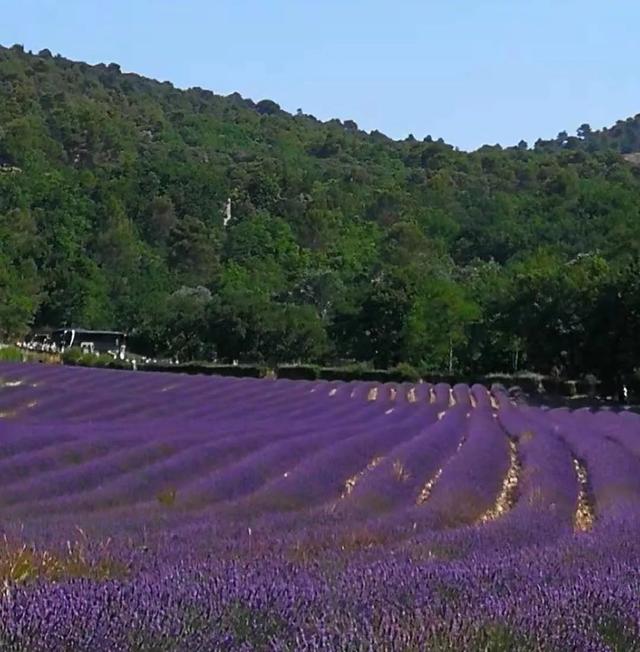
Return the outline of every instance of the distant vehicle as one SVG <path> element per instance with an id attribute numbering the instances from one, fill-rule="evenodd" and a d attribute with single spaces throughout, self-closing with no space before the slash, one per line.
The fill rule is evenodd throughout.
<path id="1" fill-rule="evenodd" d="M 62 352 L 70 348 L 80 348 L 83 352 L 90 353 L 109 353 L 122 359 L 124 358 L 126 349 L 126 333 L 117 331 L 105 331 L 67 328 L 53 331 L 51 338 L 57 349 Z"/>
<path id="2" fill-rule="evenodd" d="M 46 351 L 50 350 L 52 344 L 52 340 L 49 334 L 36 333 L 31 340 L 32 348 L 37 351 Z"/>
<path id="3" fill-rule="evenodd" d="M 38 352 L 55 352 L 55 346 L 49 333 L 34 333 L 25 340 L 25 341 L 17 343 L 19 347 Z"/>

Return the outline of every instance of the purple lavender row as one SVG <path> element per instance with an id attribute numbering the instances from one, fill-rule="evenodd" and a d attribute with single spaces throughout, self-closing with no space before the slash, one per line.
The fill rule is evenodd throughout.
<path id="1" fill-rule="evenodd" d="M 598 431 L 602 433 L 604 437 L 616 442 L 622 446 L 633 456 L 640 458 L 640 419 L 636 418 L 626 418 L 622 415 L 611 412 L 604 411 L 592 415 L 593 421 Z M 638 417 L 632 414 L 631 417 Z"/>
<path id="2" fill-rule="evenodd" d="M 78 498 L 85 507 L 95 501 L 94 507 L 116 503 L 126 497 L 132 500 L 146 500 L 165 487 L 177 487 L 189 480 L 249 455 L 253 455 L 281 439 L 298 439 L 305 436 L 313 422 L 312 420 L 299 425 L 295 422 L 278 430 L 263 426 L 257 433 L 240 436 L 245 428 L 232 421 L 226 426 L 224 421 L 217 422 L 217 429 L 224 437 L 216 444 L 205 429 L 204 436 L 176 433 L 173 437 L 156 440 L 154 435 L 143 438 L 139 444 L 131 449 L 120 449 L 100 459 L 95 459 L 79 467 L 73 466 L 22 481 L 4 489 L 0 504 L 4 506 L 25 502 L 29 504 L 47 498 L 84 493 Z M 37 509 L 68 509 L 74 506 L 74 500 L 53 501 L 48 500 Z"/>
<path id="3" fill-rule="evenodd" d="M 470 393 L 477 407 L 485 409 L 489 409 L 491 406 L 491 398 L 489 393 L 487 389 L 483 386 L 478 384 L 474 384 L 470 389 Z"/>
<path id="4" fill-rule="evenodd" d="M 454 454 L 460 442 L 466 433 L 467 423 L 467 414 L 463 407 L 453 408 L 447 411 L 442 419 L 438 420 L 438 405 L 432 405 L 430 410 L 429 425 L 420 429 L 414 438 L 391 450 L 385 459 L 358 482 L 346 500 L 343 508 L 347 513 L 380 514 L 400 507 L 405 508 L 415 504 L 424 485 L 433 477 L 448 458 Z"/>
<path id="5" fill-rule="evenodd" d="M 589 487 L 595 501 L 595 516 L 603 522 L 604 528 L 609 520 L 636 520 L 640 514 L 640 459 L 634 458 L 619 444 L 604 437 L 592 424 L 587 415 L 578 415 L 565 410 L 551 410 L 548 416 L 554 428 L 570 447 L 578 460 L 585 464 L 588 475 Z"/>
<path id="6" fill-rule="evenodd" d="M 0 423 L 0 457 L 7 459 L 14 456 L 48 447 L 58 442 L 63 443 L 78 440 L 83 433 L 67 426 L 54 422 L 50 424 L 27 424 L 21 419 L 20 421 L 8 420 Z"/>
<path id="7" fill-rule="evenodd" d="M 366 422 L 368 428 L 376 429 L 378 423 L 388 424 L 393 423 L 384 412 L 372 413 L 372 418 L 357 427 L 350 426 L 342 427 L 339 422 L 331 429 L 329 420 L 321 427 L 284 444 L 277 443 L 258 453 L 249 455 L 242 463 L 211 478 L 204 478 L 185 488 L 184 499 L 187 503 L 206 504 L 221 500 L 231 500 L 255 491 L 268 480 L 283 475 L 310 455 L 357 436 Z M 416 422 L 420 418 L 413 416 Z"/>
<path id="8" fill-rule="evenodd" d="M 243 453 L 235 461 L 218 454 L 215 465 L 207 470 L 202 468 L 202 462 L 210 458 L 206 452 L 209 447 L 194 451 L 193 456 L 199 459 L 187 460 L 175 458 L 166 463 L 161 463 L 154 469 L 146 469 L 144 482 L 140 482 L 135 476 L 114 481 L 112 490 L 104 489 L 112 502 L 114 495 L 135 497 L 137 501 L 152 498 L 157 491 L 167 486 L 179 487 L 187 502 L 193 485 L 207 484 L 214 481 L 206 478 L 214 471 L 219 472 L 225 477 L 233 478 L 235 471 L 232 462 L 237 462 L 242 469 L 253 460 L 258 459 L 261 465 L 274 454 L 280 463 L 287 457 L 277 452 L 284 449 L 288 454 L 302 446 L 303 450 L 307 445 L 312 451 L 325 440 L 329 446 L 329 439 L 326 434 L 327 417 L 333 419 L 335 415 L 325 413 L 308 419 L 292 430 L 275 428 L 271 425 L 265 425 L 266 433 L 254 442 L 234 442 L 243 445 L 236 447 Z M 347 419 L 343 419 L 339 428 L 333 430 L 333 441 L 337 443 L 344 437 L 351 438 L 363 427 L 358 412 L 365 413 L 365 405 L 358 410 L 354 410 Z M 384 416 L 382 412 L 368 409 L 368 423 L 372 426 Z M 102 503 L 94 495 L 88 502 Z"/>
<path id="9" fill-rule="evenodd" d="M 250 502 L 257 509 L 303 509 L 327 502 L 342 499 L 349 504 L 351 493 L 359 490 L 358 481 L 362 476 L 366 480 L 377 473 L 377 466 L 387 466 L 382 461 L 384 457 L 401 455 L 406 446 L 403 442 L 416 434 L 425 424 L 437 420 L 436 411 L 427 406 L 420 410 L 407 410 L 401 418 L 387 419 L 365 420 L 353 429 L 353 435 L 309 457 L 264 487 Z"/>
<path id="10" fill-rule="evenodd" d="M 258 434 L 241 436 L 228 434 L 217 444 L 197 438 L 188 445 L 167 448 L 167 443 L 160 443 L 158 447 L 146 445 L 132 452 L 123 452 L 69 471 L 64 470 L 52 476 L 38 478 L 5 491 L 4 505 L 27 501 L 27 508 L 32 512 L 45 510 L 94 509 L 153 499 L 164 489 L 178 489 L 188 497 L 190 486 L 206 483 L 205 477 L 214 472 L 233 477 L 233 463 L 245 468 L 244 458 L 251 460 L 257 457 L 263 462 L 269 458 L 268 451 L 284 449 L 288 452 L 327 438 L 323 424 L 319 424 L 320 432 L 314 432 L 311 428 L 312 420 L 302 425 L 288 424 L 286 428 L 271 429 L 265 425 Z M 141 459 L 148 455 L 147 464 L 141 467 Z M 348 436 L 353 430 L 347 426 L 343 436 Z M 56 498 L 41 502 L 45 494 Z M 226 432 L 222 421 L 221 432 Z M 53 491 L 46 487 L 56 487 Z"/>
<path id="11" fill-rule="evenodd" d="M 123 470 L 138 463 L 137 460 L 144 459 L 149 454 L 147 462 L 153 462 L 157 457 L 155 445 L 144 444 L 131 452 L 132 458 L 128 460 L 129 452 L 125 450 L 120 450 L 101 461 L 93 460 L 87 468 L 81 469 L 74 468 L 71 472 L 51 473 L 44 477 L 36 480 L 36 486 L 32 481 L 27 484 L 23 483 L 7 491 L 4 497 L 5 505 L 23 496 L 30 499 L 53 495 L 62 492 L 69 492 L 76 481 L 79 489 L 87 490 L 87 483 L 100 479 L 101 484 L 108 481 L 115 469 Z M 185 474 L 192 464 L 195 470 L 201 468 L 203 460 L 211 460 L 208 456 L 200 457 L 196 449 L 193 453 L 187 453 L 186 459 L 181 459 L 184 455 L 172 459 L 170 463 L 160 462 L 162 482 L 178 482 Z M 158 442 L 158 449 L 178 453 L 181 446 L 172 445 L 170 441 Z M 147 468 L 144 473 L 145 482 L 152 489 L 156 487 Z M 224 426 L 224 421 L 217 421 L 217 429 L 228 437 L 232 434 Z M 258 441 L 247 441 L 248 448 L 245 452 L 249 453 Z M 349 409 L 349 419 L 357 419 L 357 410 Z M 312 427 L 313 419 L 304 421 L 304 429 Z M 183 437 L 178 443 L 183 444 L 194 439 L 190 433 L 187 440 Z M 221 455 L 218 462 L 222 463 L 228 459 Z M 141 442 L 148 441 L 147 436 Z M 39 491 L 34 487 L 41 486 Z M 155 428 L 154 435 L 159 432 Z M 52 471 L 51 465 L 47 470 Z M 211 441 L 210 436 L 205 437 Z"/>
<path id="12" fill-rule="evenodd" d="M 23 650 L 223 649 L 233 651 L 256 649 L 314 651 L 388 649 L 576 649 L 601 652 L 616 644 L 618 649 L 634 649 L 634 637 L 638 632 L 638 594 L 637 555 L 606 544 L 589 550 L 573 544 L 531 554 L 507 554 L 495 559 L 483 549 L 455 562 L 417 564 L 410 558 L 355 560 L 341 573 L 324 573 L 320 567 L 312 572 L 270 557 L 257 564 L 188 558 L 183 564 L 161 565 L 131 581 L 90 582 L 82 581 L 14 589 L 0 602 L 0 643 L 7 652 Z M 592 562 L 587 566 L 570 561 L 588 553 Z M 326 563 L 330 569 L 341 557 L 329 555 Z"/>
<path id="13" fill-rule="evenodd" d="M 443 469 L 441 476 L 434 485 L 428 500 L 425 504 L 423 518 L 434 518 L 436 523 L 446 526 L 473 523 L 493 507 L 500 492 L 503 480 L 510 464 L 509 448 L 507 438 L 489 409 L 477 407 L 470 415 L 466 440 L 458 452 Z"/>
<path id="14" fill-rule="evenodd" d="M 470 389 L 468 385 L 464 384 L 455 384 L 452 389 L 452 393 L 455 403 L 464 407 L 469 408 L 472 406 L 470 395 Z"/>
<path id="15" fill-rule="evenodd" d="M 533 519 L 534 515 L 530 512 L 548 516 L 562 527 L 572 527 L 573 521 L 578 499 L 578 485 L 569 448 L 553 430 L 551 425 L 544 422 L 537 422 L 529 418 L 519 409 L 507 403 L 498 412 L 499 421 L 509 435 L 517 441 L 517 452 L 521 464 L 518 487 L 519 501 L 514 512 L 525 511 L 527 519 Z"/>
<path id="16" fill-rule="evenodd" d="M 32 449 L 8 456 L 2 455 L 0 459 L 0 486 L 4 486 L 40 473 L 47 473 L 69 465 L 79 465 L 96 458 L 133 447 L 135 440 L 125 433 L 110 433 L 106 436 L 103 428 L 89 428 L 84 424 L 82 439 L 73 438 L 67 439 L 58 435 L 52 437 L 52 428 L 47 432 L 41 440 L 44 445 L 36 449 Z M 69 436 L 69 426 L 65 427 L 59 430 Z M 87 433 L 88 428 L 92 432 Z"/>
<path id="17" fill-rule="evenodd" d="M 138 407 L 141 401 L 144 407 L 144 399 L 149 397 L 149 392 L 155 386 L 157 391 L 177 385 L 187 385 L 189 394 L 185 397 L 196 403 L 200 397 L 194 389 L 211 393 L 217 384 L 221 388 L 213 395 L 219 400 L 221 395 L 238 390 L 239 379 L 232 379 L 228 382 L 220 383 L 220 379 L 214 379 L 207 385 L 197 382 L 185 383 L 185 378 L 175 382 L 175 376 L 166 375 L 154 383 L 148 382 L 146 376 L 101 370 L 67 369 L 66 378 L 58 378 L 55 383 L 49 382 L 44 385 L 49 393 L 53 392 L 56 396 L 45 401 L 43 406 L 56 413 L 56 409 L 65 415 L 83 414 L 83 409 L 92 408 L 94 413 L 100 414 L 101 398 L 100 384 L 107 384 L 107 388 L 122 411 L 130 410 L 132 404 Z M 61 388 L 75 397 L 73 402 L 58 400 Z M 266 383 L 259 387 L 255 382 L 253 387 L 243 387 L 243 392 L 250 388 L 255 395 L 264 390 Z M 152 395 L 153 403 L 162 403 L 165 397 Z M 114 383 L 113 373 L 117 375 L 118 384 Z M 86 371 L 93 371 L 93 375 L 87 375 Z M 131 382 L 133 377 L 137 382 Z M 162 379 L 162 383 L 156 382 Z"/>

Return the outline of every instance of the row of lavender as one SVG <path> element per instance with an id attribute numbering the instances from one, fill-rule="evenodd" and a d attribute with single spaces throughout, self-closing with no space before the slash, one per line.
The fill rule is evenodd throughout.
<path id="1" fill-rule="evenodd" d="M 553 513 L 561 523 L 576 520 L 579 507 L 619 516 L 635 513 L 631 507 L 639 495 L 637 416 L 629 414 L 549 411 L 513 407 L 503 392 L 491 396 L 482 388 L 419 385 L 389 387 L 360 384 L 165 377 L 54 367 L 5 367 L 0 402 L 4 434 L 0 443 L 0 506 L 7 517 L 131 508 L 150 511 L 162 506 L 163 495 L 184 508 L 211 507 L 246 514 L 321 507 L 352 518 L 391 513 L 435 526 L 475 523 L 506 515 L 514 507 Z M 576 464 L 579 459 L 588 471 L 588 481 L 581 482 Z"/>
<path id="2" fill-rule="evenodd" d="M 0 502 L 6 541 L 30 542 L 61 556 L 68 540 L 81 535 L 89 559 L 99 565 L 107 554 L 122 572 L 118 576 L 88 577 L 30 584 L 7 583 L 0 609 L 0 645 L 5 649 L 88 649 L 485 649 L 616 649 L 631 649 L 640 624 L 635 603 L 640 505 L 640 421 L 631 413 L 548 410 L 513 405 L 504 392 L 464 386 L 305 382 L 165 376 L 59 367 L 6 365 L 0 367 Z M 77 628 L 78 617 L 90 627 Z"/>

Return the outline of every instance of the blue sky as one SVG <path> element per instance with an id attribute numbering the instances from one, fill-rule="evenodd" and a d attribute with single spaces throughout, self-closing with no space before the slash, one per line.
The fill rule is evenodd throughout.
<path id="1" fill-rule="evenodd" d="M 533 143 L 537 137 L 553 137 L 561 130 L 574 131 L 584 121 L 597 128 L 640 112 L 640 38 L 640 1 L 631 0 L 179 0 L 5 0 L 1 3 L 0 44 L 20 43 L 35 51 L 46 47 L 65 56 L 90 62 L 117 62 L 125 70 L 172 82 L 178 87 L 200 86 L 225 95 L 235 91 L 255 100 L 270 98 L 292 112 L 299 108 L 322 119 L 354 119 L 364 130 L 378 129 L 395 138 L 432 134 L 467 150 L 485 143 L 511 145 L 523 138 Z"/>

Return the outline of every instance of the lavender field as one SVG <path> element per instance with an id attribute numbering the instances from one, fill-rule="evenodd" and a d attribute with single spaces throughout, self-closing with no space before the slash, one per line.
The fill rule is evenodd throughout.
<path id="1" fill-rule="evenodd" d="M 0 561 L 0 650 L 349 650 L 640 650 L 640 416 L 627 412 L 551 409 L 512 404 L 506 392 L 481 386 L 241 379 L 140 373 L 40 365 L 0 364 L 0 511 L 3 537 Z"/>

